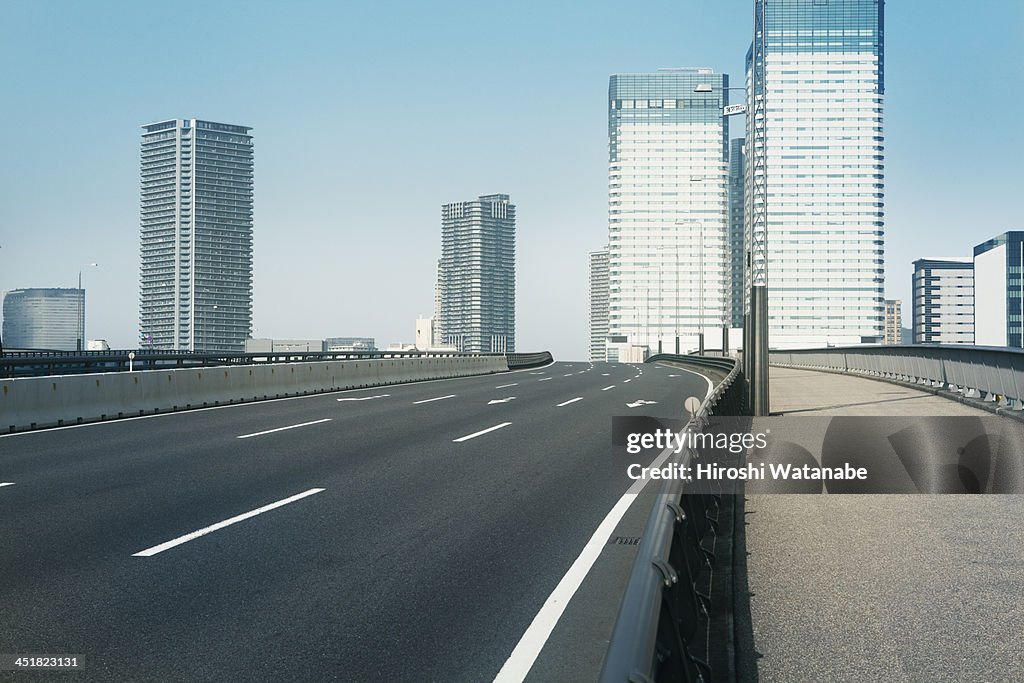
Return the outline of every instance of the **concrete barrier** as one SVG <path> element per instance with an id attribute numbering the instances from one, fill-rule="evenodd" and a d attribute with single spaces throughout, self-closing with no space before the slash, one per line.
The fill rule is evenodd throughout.
<path id="1" fill-rule="evenodd" d="M 12 432 L 45 427 L 60 426 L 189 409 L 415 381 L 477 375 L 509 371 L 505 356 L 443 358 L 422 357 L 399 359 L 329 361 L 318 362 L 197 368 L 39 377 L 0 380 L 0 431 Z"/>

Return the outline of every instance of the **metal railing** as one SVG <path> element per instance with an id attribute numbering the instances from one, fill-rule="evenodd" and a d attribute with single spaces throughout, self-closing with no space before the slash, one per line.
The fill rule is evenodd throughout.
<path id="1" fill-rule="evenodd" d="M 707 655 L 713 646 L 709 641 L 710 622 L 707 618 L 711 596 L 701 591 L 697 584 L 701 572 L 713 572 L 714 552 L 707 547 L 707 538 L 717 535 L 717 511 L 723 498 L 706 485 L 669 480 L 656 498 L 647 520 L 606 655 L 600 679 L 604 683 L 672 681 L 708 681 L 711 677 L 710 665 L 699 654 Z M 646 362 L 668 361 L 723 371 L 725 375 L 685 427 L 683 432 L 704 430 L 710 414 L 739 415 L 746 413 L 744 383 L 736 359 L 657 354 Z M 702 456 L 690 448 L 682 452 L 683 465 Z"/>
<path id="2" fill-rule="evenodd" d="M 523 353 L 510 353 L 506 354 L 509 369 L 523 369 L 542 366 L 554 361 L 550 352 L 544 351 L 545 352 Z"/>
<path id="3" fill-rule="evenodd" d="M 775 351 L 770 352 L 770 363 L 777 366 L 823 370 L 889 379 L 945 390 L 967 397 L 990 401 L 1014 410 L 1024 409 L 1024 350 L 1018 349 L 956 345 L 892 345 L 888 346 L 865 346 Z"/>
<path id="4" fill-rule="evenodd" d="M 355 352 L 195 353 L 174 351 L 138 350 L 19 352 L 5 352 L 0 358 L 0 377 L 8 378 L 91 373 L 120 372 L 130 370 L 146 370 L 277 363 L 416 358 L 451 358 L 507 355 L 450 352 L 390 351 Z M 552 358 L 550 352 L 507 354 L 510 369 L 526 368 L 551 362 Z"/>

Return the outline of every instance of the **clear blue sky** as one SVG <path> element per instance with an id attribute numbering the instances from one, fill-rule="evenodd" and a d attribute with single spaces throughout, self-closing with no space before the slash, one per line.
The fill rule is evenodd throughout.
<path id="1" fill-rule="evenodd" d="M 586 351 L 586 252 L 606 244 L 607 75 L 670 66 L 708 66 L 729 73 L 738 86 L 751 30 L 752 0 L 473 2 L 59 2 L 6 0 L 0 30 L 0 99 L 0 290 L 36 286 L 74 286 L 80 266 L 99 262 L 84 275 L 88 296 L 88 337 L 133 346 L 137 335 L 139 125 L 156 120 L 193 117 L 251 125 L 255 144 L 255 335 L 280 337 L 375 336 L 379 343 L 412 340 L 415 315 L 431 313 L 441 204 L 487 193 L 507 192 L 518 206 L 518 329 L 520 349 L 550 349 L 560 358 L 583 358 Z M 974 244 L 1011 227 L 1023 228 L 1020 115 L 1024 108 L 1024 4 L 1020 0 L 957 2 L 891 0 L 886 16 L 886 226 L 887 295 L 909 301 L 910 261 L 923 256 L 967 255 Z"/>

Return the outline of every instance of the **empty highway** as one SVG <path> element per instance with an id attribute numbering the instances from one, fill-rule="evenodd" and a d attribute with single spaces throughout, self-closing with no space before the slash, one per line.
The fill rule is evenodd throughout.
<path id="1" fill-rule="evenodd" d="M 296 680 L 485 681 L 496 676 L 551 593 L 631 483 L 611 462 L 611 415 L 678 416 L 687 396 L 705 397 L 709 382 L 694 373 L 671 367 L 575 362 L 510 373 L 354 390 L 2 436 L 0 444 L 0 653 L 80 655 L 86 668 L 78 675 L 0 671 L 0 680 Z"/>

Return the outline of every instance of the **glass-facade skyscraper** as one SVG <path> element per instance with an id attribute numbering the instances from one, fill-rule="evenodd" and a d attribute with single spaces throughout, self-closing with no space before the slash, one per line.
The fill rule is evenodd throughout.
<path id="1" fill-rule="evenodd" d="M 252 329 L 253 243 L 253 151 L 250 127 L 197 120 L 174 119 L 143 126 L 141 149 L 141 261 L 140 284 L 140 345 L 144 348 L 201 352 L 242 352 Z"/>
<path id="2" fill-rule="evenodd" d="M 76 351 L 85 348 L 85 326 L 84 322 L 85 290 L 74 288 L 30 288 L 7 291 L 3 299 L 2 341 L 7 349 Z"/>
<path id="3" fill-rule="evenodd" d="M 663 69 L 653 73 L 619 74 L 610 76 L 608 106 L 609 128 L 609 360 L 624 358 L 625 349 L 675 352 L 678 338 L 681 352 L 697 348 L 699 331 L 708 333 L 708 339 L 719 339 L 722 326 L 730 322 L 727 191 L 728 125 L 722 109 L 727 102 L 728 76 L 703 68 Z"/>
<path id="4" fill-rule="evenodd" d="M 442 206 L 442 245 L 436 292 L 437 306 L 437 334 L 442 344 L 450 345 L 463 352 L 510 353 L 515 351 L 515 206 L 506 194 L 482 195 L 476 200 L 451 203 Z"/>
<path id="5" fill-rule="evenodd" d="M 806 347 L 881 342 L 883 332 L 884 238 L 883 209 L 884 167 L 883 110 L 884 76 L 884 0 L 755 0 L 754 43 L 747 57 L 747 245 L 752 254 L 754 284 L 758 284 L 760 255 L 766 255 L 769 316 L 770 347 Z M 758 234 L 766 237 L 766 248 L 758 248 Z"/>

